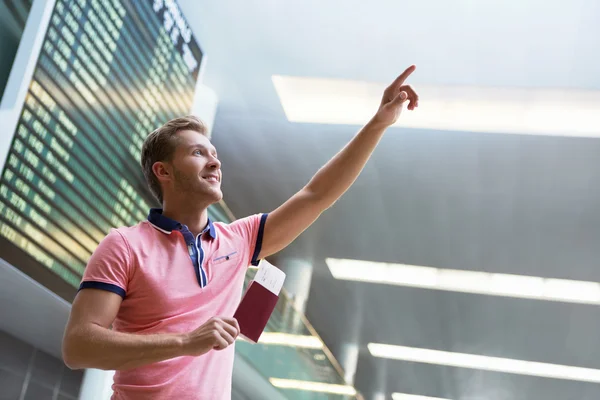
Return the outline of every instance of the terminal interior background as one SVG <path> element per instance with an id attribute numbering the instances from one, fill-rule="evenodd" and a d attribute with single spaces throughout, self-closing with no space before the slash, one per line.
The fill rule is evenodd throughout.
<path id="1" fill-rule="evenodd" d="M 600 398 L 600 246 L 600 4 L 597 0 L 419 1 L 274 1 L 260 0 L 98 1 L 0 0 L 0 165 L 5 179 L 26 97 L 51 18 L 60 6 L 125 10 L 128 18 L 152 18 L 151 11 L 163 7 L 184 19 L 201 51 L 196 79 L 184 82 L 191 112 L 206 120 L 222 161 L 224 201 L 209 209 L 212 219 L 224 221 L 274 209 L 308 182 L 311 176 L 355 134 L 377 108 L 382 89 L 410 64 L 418 66 L 410 81 L 420 95 L 420 107 L 390 128 L 354 186 L 290 247 L 266 261 L 287 272 L 285 290 L 258 345 L 237 341 L 233 385 L 233 399 L 502 400 L 590 400 Z M 0 399 L 107 399 L 110 395 L 110 371 L 70 371 L 60 360 L 60 341 L 75 290 L 33 258 L 17 257 L 5 234 L 0 251 Z M 16 229 L 10 201 L 11 187 L 0 188 L 0 232 Z M 151 10 L 142 16 L 134 16 L 136 7 Z M 125 142 L 132 132 L 117 131 Z M 50 147 L 53 131 L 41 145 Z M 142 75 L 150 65 L 135 67 Z M 156 118 L 154 128 L 166 121 Z"/>

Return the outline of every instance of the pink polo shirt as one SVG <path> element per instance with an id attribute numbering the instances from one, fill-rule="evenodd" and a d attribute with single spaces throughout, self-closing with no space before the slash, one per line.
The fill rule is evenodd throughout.
<path id="1" fill-rule="evenodd" d="M 258 263 L 266 214 L 258 214 L 227 224 L 210 222 L 202 234 L 195 238 L 186 227 L 162 215 L 162 210 L 152 209 L 147 220 L 131 227 L 112 229 L 95 250 L 86 267 L 80 289 L 93 288 L 111 291 L 122 296 L 123 300 L 113 325 L 115 331 L 140 334 L 163 333 L 182 333 L 192 331 L 214 316 L 232 317 L 241 299 L 244 278 L 248 265 Z M 166 399 L 202 399 L 227 400 L 231 398 L 232 371 L 235 351 L 233 345 L 222 351 L 211 351 L 199 357 L 184 356 L 125 371 L 117 371 L 114 377 L 112 400 Z"/>

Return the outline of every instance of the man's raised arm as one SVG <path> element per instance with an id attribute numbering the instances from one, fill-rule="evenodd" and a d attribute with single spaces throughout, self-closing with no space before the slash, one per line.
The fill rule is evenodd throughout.
<path id="1" fill-rule="evenodd" d="M 408 85 L 404 85 L 405 80 L 415 69 L 414 65 L 404 71 L 384 92 L 380 106 L 376 114 L 343 149 L 324 165 L 313 177 L 307 185 L 274 211 L 269 214 L 265 224 L 261 250 L 259 258 L 263 258 L 282 250 L 313 223 L 320 215 L 324 211 L 333 205 L 349 188 L 357 178 L 379 142 L 385 130 L 397 120 L 402 110 L 404 102 L 408 101 L 408 110 L 414 110 L 418 105 L 418 94 Z"/>

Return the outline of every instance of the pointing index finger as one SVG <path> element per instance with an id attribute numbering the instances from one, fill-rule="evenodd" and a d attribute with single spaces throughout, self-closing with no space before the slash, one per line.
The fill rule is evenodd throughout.
<path id="1" fill-rule="evenodd" d="M 415 65 L 412 65 L 406 69 L 403 73 L 398 76 L 392 84 L 391 86 L 393 87 L 397 87 L 402 85 L 407 78 L 415 71 L 416 67 Z"/>

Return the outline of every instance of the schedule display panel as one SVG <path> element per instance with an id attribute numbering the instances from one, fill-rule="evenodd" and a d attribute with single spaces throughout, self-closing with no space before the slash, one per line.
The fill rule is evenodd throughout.
<path id="1" fill-rule="evenodd" d="M 78 286 L 87 261 L 99 242 L 114 227 L 132 225 L 146 218 L 148 209 L 156 204 L 147 188 L 139 162 L 142 144 L 147 134 L 169 119 L 189 114 L 202 60 L 202 52 L 176 2 L 163 0 L 57 0 L 51 13 L 49 23 L 0 179 L 0 256 L 61 296 L 71 298 Z"/>

